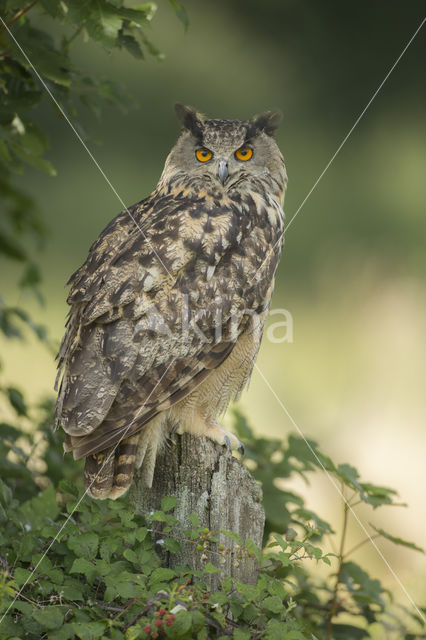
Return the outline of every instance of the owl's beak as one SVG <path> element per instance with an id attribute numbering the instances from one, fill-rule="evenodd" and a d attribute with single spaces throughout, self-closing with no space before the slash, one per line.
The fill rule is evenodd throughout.
<path id="1" fill-rule="evenodd" d="M 221 160 L 219 161 L 218 172 L 219 180 L 220 180 L 222 184 L 224 184 L 229 174 L 228 167 L 228 162 L 225 160 Z"/>

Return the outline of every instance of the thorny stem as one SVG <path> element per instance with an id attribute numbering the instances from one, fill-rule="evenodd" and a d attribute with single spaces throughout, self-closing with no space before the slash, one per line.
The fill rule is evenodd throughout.
<path id="1" fill-rule="evenodd" d="M 327 624 L 325 640 L 330 640 L 331 636 L 333 618 L 337 610 L 339 604 L 338 599 L 338 589 L 340 582 L 345 554 L 344 553 L 344 547 L 346 539 L 349 511 L 349 505 L 347 500 L 344 500 L 344 508 L 342 532 L 338 556 L 339 560 L 338 568 L 331 601 L 329 613 L 327 617 Z M 344 487 L 342 483 L 342 493 L 344 496 Z"/>
<path id="2" fill-rule="evenodd" d="M 132 626 L 142 617 L 144 616 L 154 602 L 156 598 L 151 598 L 146 604 L 141 611 L 135 617 L 135 618 L 124 627 L 124 633 Z"/>
<path id="3" fill-rule="evenodd" d="M 40 0 L 34 0 L 31 3 L 22 9 L 21 9 L 7 22 L 3 25 L 0 26 L 0 32 L 4 30 L 5 30 L 6 26 L 9 27 L 27 12 Z"/>

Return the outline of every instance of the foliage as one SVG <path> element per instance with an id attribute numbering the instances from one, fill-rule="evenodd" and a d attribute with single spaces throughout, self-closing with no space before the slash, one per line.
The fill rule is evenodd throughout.
<path id="1" fill-rule="evenodd" d="M 421 638 L 421 619 L 408 609 L 400 616 L 391 607 L 391 594 L 351 558 L 355 549 L 346 549 L 347 504 L 368 503 L 373 508 L 394 503 L 395 491 L 360 482 L 355 470 L 348 465 L 336 466 L 310 441 L 311 451 L 301 439 L 291 434 L 286 444 L 255 437 L 241 413 L 236 416 L 236 428 L 247 444 L 249 466 L 258 465 L 252 472 L 263 484 L 269 538 L 262 555 L 250 541 L 243 542 L 235 533 L 228 532 L 229 546 L 214 546 L 217 533 L 201 528 L 195 515 L 190 517 L 185 535 L 204 560 L 204 571 L 195 572 L 182 565 L 172 570 L 161 567 L 157 539 L 171 553 L 178 553 L 181 541 L 173 537 L 175 497 L 164 497 L 161 510 L 144 517 L 135 515 L 126 500 L 97 502 L 83 496 L 80 466 L 62 454 L 60 438 L 50 430 L 52 404 L 46 403 L 35 409 L 39 427 L 28 435 L 21 425 L 32 413 L 21 399 L 14 398 L 16 424 L 2 425 L 0 465 L 6 472 L 0 486 L 0 617 L 6 614 L 0 626 L 0 638 L 111 639 L 161 638 L 184 639 L 302 639 L 323 638 L 331 640 L 369 638 L 374 627 L 383 626 L 388 638 Z M 320 467 L 320 460 L 347 493 L 347 503 L 342 506 L 345 518 L 337 555 L 324 553 L 324 536 L 334 534 L 329 524 L 305 507 L 302 497 L 271 485 L 270 472 L 285 478 L 310 473 Z M 243 557 L 256 555 L 261 566 L 256 585 L 246 585 L 225 577 L 218 591 L 209 590 L 209 575 L 220 571 L 221 559 L 229 553 L 237 563 Z M 375 528 L 375 536 L 384 535 L 397 544 L 411 544 Z M 323 579 L 314 568 L 320 564 L 328 570 Z M 271 464 L 271 451 L 279 450 L 279 454 Z"/>
<path id="2" fill-rule="evenodd" d="M 71 53 L 79 42 L 92 42 L 109 52 L 123 50 L 139 60 L 149 54 L 161 59 L 162 55 L 147 36 L 156 8 L 155 2 L 148 2 L 131 7 L 123 0 L 34 0 L 25 4 L 16 0 L 0 0 L 0 16 L 4 22 L 0 24 L 0 191 L 3 211 L 0 221 L 0 259 L 11 261 L 23 267 L 18 285 L 22 292 L 31 291 L 42 302 L 40 291 L 41 275 L 33 255 L 34 249 L 29 241 L 39 248 L 48 234 L 37 205 L 28 193 L 16 184 L 15 176 L 21 174 L 29 167 L 54 176 L 57 171 L 46 156 L 49 146 L 48 134 L 37 123 L 37 108 L 44 99 L 49 101 L 56 116 L 63 116 L 46 91 L 46 86 L 72 121 L 79 135 L 86 138 L 82 115 L 85 109 L 100 118 L 102 107 L 108 104 L 125 111 L 133 104 L 131 97 L 119 86 L 106 78 L 101 79 L 90 76 L 74 64 Z M 9 305 L 0 296 L 0 331 L 7 337 L 22 337 L 22 329 L 26 325 L 40 337 L 47 341 L 45 328 L 36 325 L 24 309 Z M 170 0 L 170 4 L 180 20 L 187 26 L 187 18 L 184 8 L 175 0 Z M 41 76 L 44 87 L 35 72 Z"/>

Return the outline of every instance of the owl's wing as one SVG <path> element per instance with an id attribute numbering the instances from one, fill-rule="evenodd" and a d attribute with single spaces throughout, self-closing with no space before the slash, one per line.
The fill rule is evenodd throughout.
<path id="1" fill-rule="evenodd" d="M 85 265 L 74 275 L 69 300 L 72 306 L 67 331 L 59 354 L 63 375 L 57 407 L 57 421 L 71 437 L 71 446 L 77 458 L 101 450 L 141 429 L 147 421 L 185 396 L 228 356 L 250 319 L 245 313 L 247 301 L 253 307 L 266 297 L 266 291 L 253 291 L 262 286 L 259 281 L 254 285 L 246 282 L 244 261 L 250 258 L 241 251 L 241 238 L 253 236 L 250 219 L 237 208 L 221 206 L 204 200 L 189 201 L 183 192 L 144 203 L 140 228 L 120 220 L 94 244 Z M 188 327 L 184 319 L 185 313 L 194 325 Z"/>

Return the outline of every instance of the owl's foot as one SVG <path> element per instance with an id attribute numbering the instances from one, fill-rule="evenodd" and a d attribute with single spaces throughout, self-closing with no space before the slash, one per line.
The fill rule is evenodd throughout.
<path id="1" fill-rule="evenodd" d="M 245 450 L 243 443 L 232 433 L 226 430 L 219 424 L 215 424 L 208 427 L 205 434 L 207 437 L 221 445 L 226 446 L 228 451 L 237 450 L 243 455 Z"/>
<path id="2" fill-rule="evenodd" d="M 179 422 L 175 422 L 171 428 L 169 430 L 166 436 L 166 445 L 169 447 L 176 445 L 176 440 L 175 436 L 176 434 L 180 434 L 184 433 L 180 426 Z"/>
<path id="3" fill-rule="evenodd" d="M 176 422 L 169 431 L 167 438 L 168 442 L 175 444 L 174 434 L 192 433 L 193 435 L 204 436 L 221 445 L 226 446 L 228 451 L 237 450 L 244 456 L 245 449 L 243 443 L 232 433 L 224 429 L 219 423 L 215 422 L 209 423 L 202 419 L 199 419 L 187 424 L 180 422 Z"/>

